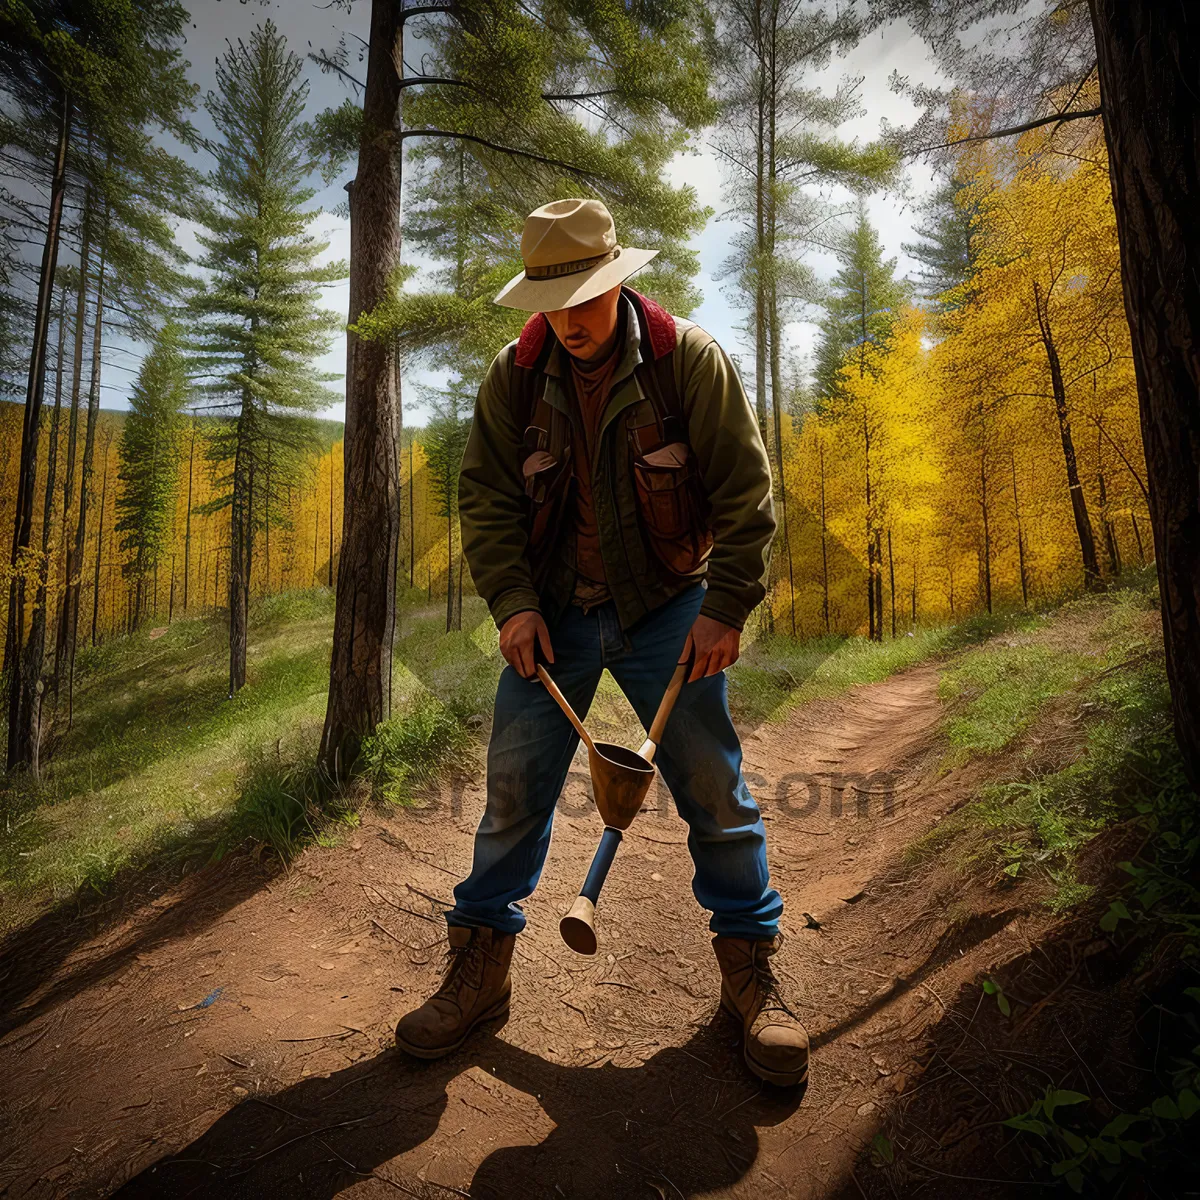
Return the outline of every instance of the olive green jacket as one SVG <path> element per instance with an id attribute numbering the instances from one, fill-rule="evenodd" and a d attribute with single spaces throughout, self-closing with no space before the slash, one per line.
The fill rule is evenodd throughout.
<path id="1" fill-rule="evenodd" d="M 642 532 L 630 453 L 624 451 L 626 427 L 653 419 L 653 408 L 633 370 L 642 360 L 639 325 L 630 300 L 623 293 L 625 341 L 601 424 L 592 464 L 593 499 L 607 581 L 624 629 L 683 589 L 704 578 L 707 590 L 700 612 L 739 630 L 765 594 L 770 543 L 775 531 L 769 460 L 757 422 L 733 363 L 709 333 L 690 321 L 675 317 L 674 373 L 690 443 L 710 508 L 708 520 L 714 543 L 706 563 L 692 578 L 664 577 Z M 564 554 L 536 588 L 529 558 L 530 506 L 521 469 L 524 435 L 507 391 L 517 343 L 506 344 L 494 360 L 480 388 L 460 474 L 459 502 L 463 550 L 478 593 L 484 598 L 498 627 L 518 611 L 539 611 L 551 622 L 569 601 L 575 584 L 570 554 Z M 555 341 L 545 362 L 545 402 L 569 416 L 578 437 L 565 350 Z"/>

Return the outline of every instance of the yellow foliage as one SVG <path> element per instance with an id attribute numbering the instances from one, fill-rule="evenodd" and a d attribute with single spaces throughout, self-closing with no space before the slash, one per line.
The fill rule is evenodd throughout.
<path id="1" fill-rule="evenodd" d="M 788 534 L 777 547 L 770 604 L 777 630 L 794 613 L 798 632 L 810 635 L 830 631 L 866 632 L 871 539 L 878 536 L 883 632 L 1004 604 L 1037 606 L 1085 583 L 1086 542 L 1100 577 L 1146 561 L 1151 552 L 1135 381 L 1121 290 L 1118 247 L 1103 147 L 1094 133 L 1068 157 L 1050 152 L 1047 134 L 1025 139 L 1015 150 L 974 147 L 959 166 L 969 184 L 959 199 L 981 209 L 975 271 L 932 326 L 918 310 L 903 315 L 886 346 L 857 347 L 846 357 L 838 398 L 785 429 L 786 478 L 776 497 L 787 500 Z"/>

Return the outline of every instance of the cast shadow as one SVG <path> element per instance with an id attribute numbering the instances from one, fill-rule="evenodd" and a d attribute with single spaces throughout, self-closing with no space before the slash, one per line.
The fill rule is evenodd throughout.
<path id="1" fill-rule="evenodd" d="M 428 1140 L 445 1120 L 438 1154 L 445 1171 L 458 1152 L 471 1163 L 481 1158 L 478 1146 L 455 1147 L 464 1126 L 485 1131 L 500 1144 L 483 1158 L 469 1185 L 472 1199 L 585 1200 L 630 1196 L 690 1197 L 734 1184 L 744 1176 L 759 1155 L 757 1128 L 783 1122 L 798 1107 L 804 1091 L 763 1086 L 746 1073 L 733 1024 L 719 1012 L 710 1024 L 697 1029 L 685 1046 L 665 1048 L 636 1068 L 564 1066 L 550 1062 L 480 1031 L 461 1052 L 434 1063 L 419 1063 L 393 1049 L 327 1077 L 309 1079 L 268 1098 L 250 1097 L 225 1114 L 192 1144 L 148 1167 L 115 1194 L 125 1200 L 147 1197 L 302 1197 L 326 1200 L 372 1175 L 401 1193 L 421 1197 L 454 1193 L 432 1182 L 440 1172 L 431 1165 L 428 1183 L 384 1165 Z M 529 1103 L 517 1103 L 506 1088 L 531 1096 L 555 1127 L 536 1145 L 503 1145 L 528 1139 Z M 473 1067 L 506 1087 L 472 1087 L 451 1101 L 446 1087 Z M 487 1111 L 483 1120 L 466 1106 Z"/>
<path id="2" fill-rule="evenodd" d="M 205 826 L 161 850 L 148 861 L 125 869 L 101 895 L 86 888 L 0 941 L 0 1039 L 17 1030 L 58 1005 L 124 971 L 139 956 L 177 937 L 193 937 L 263 887 L 277 870 L 241 852 L 176 879 L 171 875 L 183 853 L 193 843 L 211 855 L 210 826 Z M 88 943 L 106 934 L 101 943 L 85 953 Z"/>

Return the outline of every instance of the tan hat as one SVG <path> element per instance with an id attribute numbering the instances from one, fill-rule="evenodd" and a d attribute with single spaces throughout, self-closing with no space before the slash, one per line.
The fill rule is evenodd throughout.
<path id="1" fill-rule="evenodd" d="M 647 264 L 659 251 L 617 246 L 613 217 L 603 202 L 593 199 L 561 199 L 543 205 L 527 217 L 521 238 L 521 253 L 526 269 L 511 280 L 494 299 L 496 304 L 533 312 L 552 312 L 582 303 L 616 286 Z"/>

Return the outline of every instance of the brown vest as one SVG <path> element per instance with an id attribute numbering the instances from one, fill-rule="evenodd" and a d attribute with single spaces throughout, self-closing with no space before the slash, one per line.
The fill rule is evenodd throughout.
<path id="1" fill-rule="evenodd" d="M 654 421 L 641 426 L 625 425 L 636 490 L 642 534 L 665 578 L 676 579 L 695 574 L 706 559 L 714 542 L 707 521 L 709 508 L 691 447 L 674 373 L 675 319 L 653 301 L 625 287 L 637 317 L 643 354 L 634 372 L 652 406 Z M 556 341 L 547 321 L 539 312 L 526 324 L 512 361 L 510 387 L 515 421 L 524 430 L 520 467 L 529 504 L 530 557 L 536 586 L 540 586 L 568 528 L 576 487 L 573 442 L 575 436 L 569 416 L 545 401 L 544 367 Z"/>

